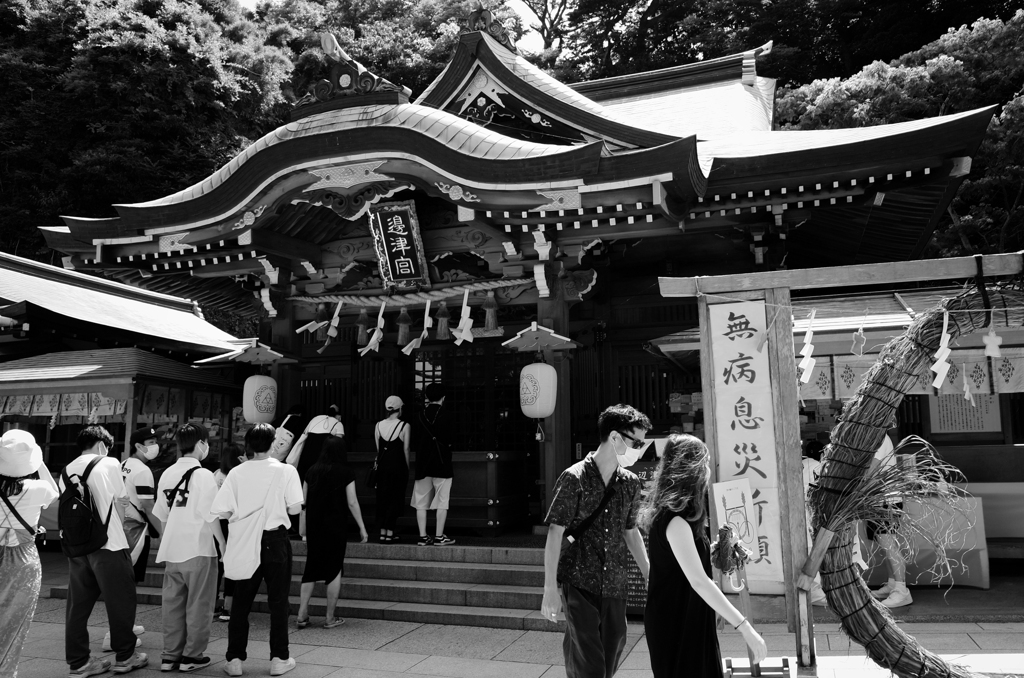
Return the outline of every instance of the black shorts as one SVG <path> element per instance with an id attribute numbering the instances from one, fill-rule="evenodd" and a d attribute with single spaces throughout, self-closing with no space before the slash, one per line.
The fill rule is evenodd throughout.
<path id="1" fill-rule="evenodd" d="M 893 518 L 892 520 L 878 521 L 867 521 L 866 528 L 866 535 L 868 540 L 872 541 L 876 541 L 875 536 L 879 534 L 892 534 L 899 531 L 900 526 L 900 522 L 898 518 Z M 903 507 L 903 502 L 894 505 L 894 508 L 902 511 Z"/>

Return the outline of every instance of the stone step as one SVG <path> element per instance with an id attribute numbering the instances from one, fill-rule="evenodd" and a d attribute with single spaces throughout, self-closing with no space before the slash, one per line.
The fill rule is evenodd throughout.
<path id="1" fill-rule="evenodd" d="M 519 586 L 499 584 L 470 584 L 458 582 L 428 582 L 412 580 L 395 580 L 372 578 L 343 577 L 341 582 L 340 597 L 344 599 L 358 599 L 388 602 L 417 603 L 456 606 L 487 607 L 503 609 L 527 608 L 539 610 L 543 596 L 543 586 Z M 147 572 L 143 585 L 160 591 L 164 572 L 155 569 Z M 293 575 L 290 584 L 289 595 L 295 599 L 300 595 L 301 575 Z M 326 595 L 326 586 L 322 583 L 315 583 L 313 595 L 321 597 Z M 261 585 L 260 591 L 265 593 L 265 585 Z"/>
<path id="2" fill-rule="evenodd" d="M 543 566 L 544 550 L 539 548 L 513 548 L 451 545 L 447 546 L 418 546 L 414 542 L 389 544 L 349 542 L 346 548 L 346 562 L 351 558 L 396 561 L 420 561 L 444 563 L 478 563 L 501 565 L 524 565 Z M 293 557 L 306 556 L 307 550 L 305 541 L 292 540 Z M 158 540 L 154 540 L 150 550 L 149 563 L 150 567 L 156 565 L 156 556 L 158 549 Z"/>
<path id="3" fill-rule="evenodd" d="M 501 608 L 467 605 L 444 605 L 432 603 L 422 603 L 340 598 L 336 608 L 335 616 L 409 622 L 537 631 L 564 631 L 564 620 L 555 623 L 546 620 L 539 614 L 539 601 L 536 608 Z M 161 589 L 157 587 L 141 586 L 136 590 L 138 603 L 157 605 L 161 603 Z M 310 602 L 309 612 L 315 623 L 319 622 L 326 612 L 326 600 L 316 595 Z M 259 594 L 252 609 L 257 612 L 269 613 L 265 595 Z M 51 591 L 51 597 L 66 598 L 66 589 L 55 587 Z M 298 610 L 298 598 L 292 598 L 290 602 L 291 615 L 295 615 Z M 295 642 L 301 642 L 301 636 L 293 636 Z M 289 620 L 291 626 L 295 620 Z"/>
<path id="4" fill-rule="evenodd" d="M 441 563 L 432 561 L 389 560 L 345 557 L 345 576 L 362 579 L 377 579 L 474 584 L 493 584 L 543 587 L 545 569 L 539 565 L 508 565 L 488 563 Z M 293 556 L 292 575 L 301 575 L 305 570 L 306 556 Z M 162 564 L 152 564 L 147 568 L 149 573 L 163 572 Z"/>

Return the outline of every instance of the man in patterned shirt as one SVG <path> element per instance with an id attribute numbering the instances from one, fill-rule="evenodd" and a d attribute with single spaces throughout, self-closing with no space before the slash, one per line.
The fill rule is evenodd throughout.
<path id="1" fill-rule="evenodd" d="M 646 580 L 649 572 L 647 552 L 635 521 L 641 497 L 641 482 L 635 474 L 625 470 L 636 462 L 646 444 L 645 437 L 651 426 L 649 419 L 633 407 L 620 404 L 608 408 L 597 418 L 601 444 L 583 460 L 564 470 L 555 485 L 553 499 L 545 521 L 549 524 L 545 555 L 545 583 L 541 615 L 554 622 L 560 609 L 564 606 L 567 625 L 563 646 L 567 678 L 609 678 L 613 676 L 625 645 L 628 549 Z M 569 546 L 562 551 L 563 534 L 568 538 Z"/>

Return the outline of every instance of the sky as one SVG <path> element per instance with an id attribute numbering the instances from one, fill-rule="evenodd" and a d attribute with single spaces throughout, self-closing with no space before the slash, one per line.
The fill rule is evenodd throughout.
<path id="1" fill-rule="evenodd" d="M 517 43 L 517 47 L 524 51 L 531 52 L 537 52 L 541 51 L 543 43 L 539 34 L 529 29 L 522 39 Z M 508 5 L 512 7 L 522 18 L 524 23 L 527 25 L 537 21 L 536 17 L 526 6 L 521 0 L 508 0 Z M 246 8 L 253 9 L 259 0 L 239 0 L 239 3 Z"/>

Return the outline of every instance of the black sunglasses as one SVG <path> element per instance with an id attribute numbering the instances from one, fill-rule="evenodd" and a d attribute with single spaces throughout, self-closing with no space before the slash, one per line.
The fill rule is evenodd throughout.
<path id="1" fill-rule="evenodd" d="M 633 449 L 640 449 L 647 445 L 648 441 L 639 439 L 627 433 L 620 431 L 616 431 L 623 437 L 627 438 L 631 441 L 630 446 Z"/>

